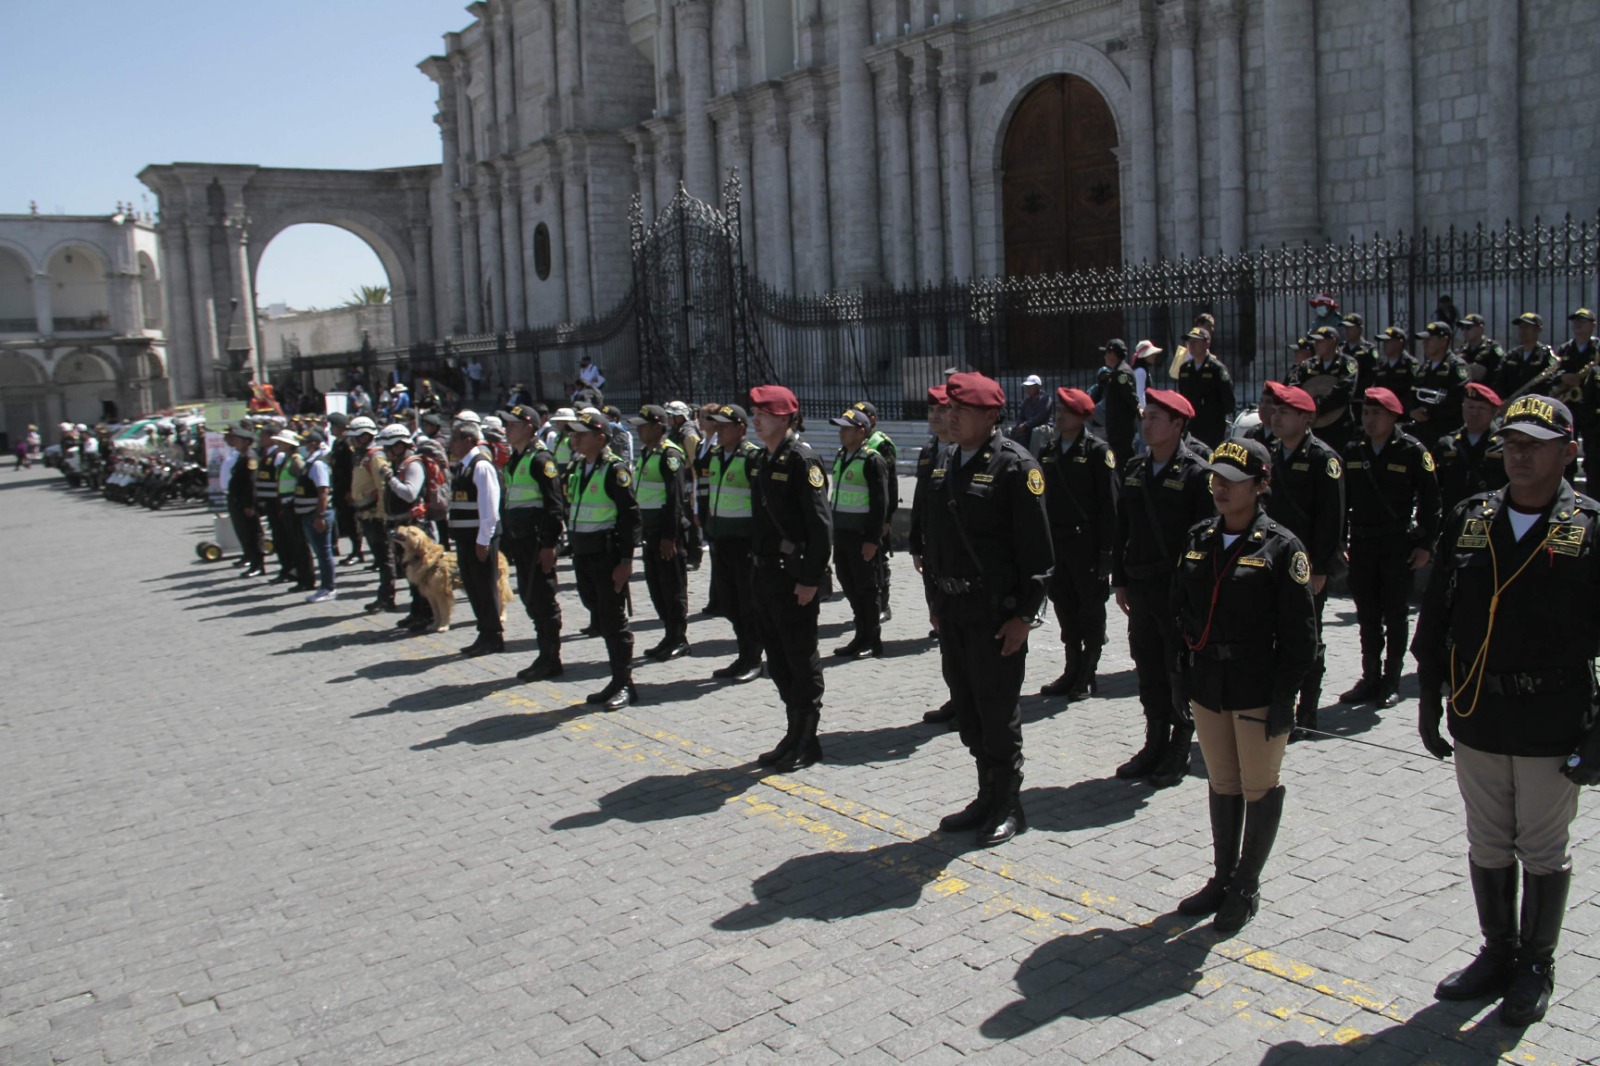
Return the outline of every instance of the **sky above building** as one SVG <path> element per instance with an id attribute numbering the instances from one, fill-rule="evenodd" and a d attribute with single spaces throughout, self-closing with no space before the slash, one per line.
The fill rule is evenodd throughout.
<path id="1" fill-rule="evenodd" d="M 30 2 L 0 0 L 0 41 L 6 42 L 6 75 L 0 95 L 8 121 L 0 173 L 0 213 L 26 213 L 34 202 L 42 214 L 111 214 L 119 201 L 154 212 L 155 198 L 136 177 L 147 164 L 189 161 L 295 167 L 365 169 L 436 163 L 440 158 L 435 87 L 415 64 L 442 49 L 442 34 L 468 25 L 464 0 L 279 0 L 269 4 L 196 4 L 189 0 Z M 358 238 L 330 226 L 296 226 L 284 232 L 267 248 L 256 280 L 260 302 L 325 307 L 343 303 L 358 285 L 387 283 L 376 255 Z"/>

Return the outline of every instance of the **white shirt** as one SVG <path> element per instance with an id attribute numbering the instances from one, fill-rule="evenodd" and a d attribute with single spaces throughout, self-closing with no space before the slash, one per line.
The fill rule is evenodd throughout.
<path id="1" fill-rule="evenodd" d="M 477 544 L 488 547 L 498 531 L 501 496 L 501 488 L 499 474 L 492 460 L 483 458 L 479 452 L 480 461 L 472 467 L 473 481 L 476 488 L 479 522 Z M 457 466 L 461 466 L 472 459 L 474 453 L 469 453 Z"/>
<path id="2" fill-rule="evenodd" d="M 602 389 L 606 380 L 597 365 L 591 363 L 580 368 L 579 375 L 580 380 L 587 386 L 596 390 Z"/>

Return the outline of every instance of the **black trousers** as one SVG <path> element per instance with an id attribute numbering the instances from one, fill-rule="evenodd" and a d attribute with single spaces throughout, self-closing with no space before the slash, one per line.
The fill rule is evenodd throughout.
<path id="1" fill-rule="evenodd" d="M 501 639 L 503 635 L 498 591 L 500 538 L 496 534 L 488 548 L 487 559 L 480 561 L 477 556 L 476 533 L 466 530 L 457 540 L 457 562 L 464 590 L 475 616 L 480 638 Z"/>
<path id="2" fill-rule="evenodd" d="M 354 507 L 337 501 L 333 504 L 336 523 L 336 535 L 333 540 L 334 554 L 338 555 L 338 538 L 342 537 L 350 539 L 353 554 L 360 553 L 362 549 L 363 530 L 357 519 Z"/>
<path id="3" fill-rule="evenodd" d="M 240 546 L 241 556 L 249 566 L 264 566 L 261 523 L 258 517 L 244 515 L 241 508 L 230 508 L 230 522 Z"/>
<path id="4" fill-rule="evenodd" d="M 677 542 L 678 550 L 671 560 L 661 558 L 661 533 L 659 529 L 645 528 L 643 535 L 644 573 L 647 589 L 653 606 L 663 624 L 665 639 L 670 642 L 686 641 L 687 637 L 687 577 L 688 559 L 684 541 L 681 536 Z"/>
<path id="5" fill-rule="evenodd" d="M 557 592 L 557 574 L 554 568 L 547 574 L 542 568 L 538 558 L 541 546 L 537 536 L 512 533 L 504 542 L 507 556 L 515 570 L 517 596 L 534 625 L 541 657 L 559 657 L 562 618 Z"/>
<path id="6" fill-rule="evenodd" d="M 379 578 L 378 597 L 382 602 L 393 603 L 395 596 L 395 564 L 393 550 L 388 538 L 388 531 L 383 520 L 376 517 L 358 519 L 358 523 L 364 538 L 374 557 Z"/>
<path id="7" fill-rule="evenodd" d="M 833 556 L 841 587 L 851 608 L 855 627 L 855 641 L 870 645 L 878 644 L 882 638 L 879 617 L 881 607 L 878 560 L 885 556 L 882 547 L 871 563 L 862 559 L 862 551 L 865 540 L 863 532 L 836 528 L 835 532 Z"/>
<path id="8" fill-rule="evenodd" d="M 722 614 L 732 625 L 738 651 L 738 661 L 746 666 L 760 662 L 763 643 L 757 635 L 752 580 L 751 541 L 746 538 L 719 537 L 712 544 L 712 599 Z"/>
<path id="9" fill-rule="evenodd" d="M 286 570 L 293 572 L 299 583 L 309 585 L 315 580 L 316 571 L 309 544 L 306 540 L 298 515 L 293 510 L 292 498 L 280 497 L 278 531 L 283 538 L 275 542 L 281 545 L 278 555 Z"/>
<path id="10" fill-rule="evenodd" d="M 1323 618 L 1328 596 L 1326 583 L 1323 592 L 1314 595 L 1315 626 L 1317 639 L 1316 656 L 1312 665 L 1307 671 L 1302 681 L 1300 689 L 1300 702 L 1310 710 L 1315 710 L 1320 700 L 1321 688 L 1325 672 L 1325 659 L 1326 649 L 1323 637 Z"/>
<path id="11" fill-rule="evenodd" d="M 755 560 L 752 568 L 753 608 L 751 621 L 767 657 L 767 671 L 774 681 L 785 707 L 793 713 L 819 713 L 824 691 L 824 680 L 818 648 L 819 599 L 814 597 L 810 604 L 801 607 L 795 596 L 796 579 L 786 573 L 778 559 Z"/>
<path id="12" fill-rule="evenodd" d="M 1001 644 L 995 637 L 1005 619 L 980 593 L 955 596 L 936 596 L 936 611 L 939 622 L 941 667 L 955 710 L 959 737 L 981 767 L 1004 771 L 1020 771 L 1023 765 L 1021 721 L 1019 698 L 1026 667 L 1027 645 L 1009 657 L 1000 655 Z"/>
<path id="13" fill-rule="evenodd" d="M 1162 574 L 1152 578 L 1140 580 L 1130 579 L 1125 588 L 1130 610 L 1128 624 L 1130 653 L 1135 663 L 1140 701 L 1147 720 L 1172 725 L 1190 720 L 1187 695 L 1177 674 L 1182 637 L 1170 604 L 1171 574 Z"/>
<path id="14" fill-rule="evenodd" d="M 685 546 L 687 553 L 687 564 L 697 567 L 702 565 L 705 552 L 705 542 L 702 529 L 698 524 L 691 523 L 685 535 Z"/>
<path id="15" fill-rule="evenodd" d="M 1349 586 L 1355 605 L 1360 635 L 1363 678 L 1376 680 L 1381 676 L 1383 659 L 1386 655 L 1392 679 L 1396 679 L 1403 667 L 1408 641 L 1408 600 L 1412 582 L 1409 558 L 1414 546 L 1408 536 L 1397 534 L 1372 538 L 1352 538 L 1349 548 Z"/>
<path id="16" fill-rule="evenodd" d="M 630 679 L 634 642 L 629 626 L 626 603 L 627 590 L 617 591 L 613 583 L 613 572 L 622 560 L 616 551 L 575 553 L 572 557 L 577 588 L 580 597 L 605 643 L 613 679 Z"/>
<path id="17" fill-rule="evenodd" d="M 875 573 L 877 597 L 877 605 L 882 612 L 888 610 L 890 605 L 890 586 L 891 572 L 890 561 L 892 550 L 889 537 L 885 535 L 872 564 Z"/>
<path id="18" fill-rule="evenodd" d="M 257 511 L 265 517 L 267 530 L 273 545 L 273 553 L 279 564 L 280 575 L 292 575 L 294 568 L 289 551 L 290 545 L 285 541 L 278 504 L 275 499 L 268 503 L 257 502 Z"/>
<path id="19" fill-rule="evenodd" d="M 1080 648 L 1090 651 L 1096 658 L 1106 641 L 1107 622 L 1106 601 L 1109 595 L 1109 580 L 1098 576 L 1098 552 L 1075 549 L 1071 539 L 1056 543 L 1057 563 L 1050 580 L 1048 593 L 1060 631 L 1062 643 L 1074 653 Z"/>

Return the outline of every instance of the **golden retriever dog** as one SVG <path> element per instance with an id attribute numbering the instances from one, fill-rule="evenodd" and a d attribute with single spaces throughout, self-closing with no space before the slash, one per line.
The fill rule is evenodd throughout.
<path id="1" fill-rule="evenodd" d="M 394 531 L 392 538 L 398 566 L 407 581 L 416 586 L 432 610 L 435 622 L 434 632 L 444 632 L 450 627 L 455 599 L 454 591 L 462 587 L 454 554 L 446 551 L 419 527 L 403 526 Z M 500 620 L 504 623 L 507 605 L 513 597 L 509 579 L 509 564 L 503 553 L 497 553 L 499 566 L 497 596 Z"/>

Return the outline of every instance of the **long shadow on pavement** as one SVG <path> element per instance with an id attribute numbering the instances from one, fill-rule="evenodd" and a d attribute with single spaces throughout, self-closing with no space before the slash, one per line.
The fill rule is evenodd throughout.
<path id="1" fill-rule="evenodd" d="M 1155 794 L 1155 790 L 1143 782 L 1121 780 L 1113 777 L 1080 781 L 1069 786 L 1051 786 L 1023 789 L 1022 798 L 1031 828 L 1056 832 L 1067 832 L 1086 828 L 1105 827 L 1133 819 Z"/>
<path id="2" fill-rule="evenodd" d="M 1492 1021 L 1462 1031 L 1463 1025 L 1485 1010 L 1485 1004 L 1436 1002 L 1424 1007 L 1405 1022 L 1340 1044 L 1310 1045 L 1293 1040 L 1273 1046 L 1260 1060 L 1261 1066 L 1337 1066 L 1361 1062 L 1447 1062 L 1461 1066 L 1489 1065 L 1510 1056 L 1520 1041 L 1521 1030 L 1502 1027 Z"/>
<path id="3" fill-rule="evenodd" d="M 401 641 L 404 635 L 398 631 L 377 630 L 353 633 L 343 631 L 313 638 L 293 647 L 284 648 L 270 653 L 275 656 L 294 655 L 309 652 L 315 653 L 340 651 L 352 646 L 371 646 Z M 355 675 L 330 679 L 329 683 L 356 680 Z"/>
<path id="4" fill-rule="evenodd" d="M 825 761 L 830 764 L 855 766 L 876 764 L 909 758 L 925 743 L 947 734 L 947 730 L 941 725 L 918 722 L 858 731 L 828 731 L 825 718 L 821 735 L 825 753 Z"/>
<path id="5" fill-rule="evenodd" d="M 1121 1016 L 1191 992 L 1202 978 L 1202 966 L 1218 936 L 1207 927 L 1194 928 L 1202 918 L 1165 914 L 1144 925 L 1117 929 L 1098 928 L 1060 936 L 1038 947 L 1019 967 L 1015 981 L 1023 998 L 1000 1009 L 979 1027 L 983 1035 L 992 1039 L 1014 1039 L 1062 1016 L 1085 1019 Z"/>
<path id="6" fill-rule="evenodd" d="M 262 636 L 276 634 L 299 632 L 320 629 L 339 624 L 346 620 L 340 617 L 319 614 L 286 621 L 264 629 L 248 632 L 246 636 Z"/>
<path id="7" fill-rule="evenodd" d="M 947 866 L 949 855 L 928 843 L 932 837 L 914 841 L 901 841 L 862 851 L 813 853 L 792 858 L 756 879 L 751 887 L 757 899 L 712 922 L 713 928 L 726 931 L 745 931 L 765 927 L 787 919 L 828 921 L 917 906 L 924 889 L 938 879 Z"/>
<path id="8" fill-rule="evenodd" d="M 614 819 L 638 824 L 711 814 L 759 783 L 764 772 L 753 766 L 700 770 L 685 774 L 652 775 L 631 782 L 599 799 L 597 810 L 565 817 L 551 824 L 554 831 L 593 827 Z"/>
<path id="9" fill-rule="evenodd" d="M 518 686 L 524 682 L 512 676 L 471 683 L 443 685 L 399 696 L 383 707 L 357 713 L 350 717 L 357 719 L 396 713 L 412 713 L 447 709 L 479 701 L 502 689 Z"/>
<path id="10" fill-rule="evenodd" d="M 410 746 L 412 751 L 428 751 L 463 743 L 481 745 L 524 740 L 556 729 L 564 722 L 585 713 L 582 707 L 576 708 L 559 708 L 540 712 L 503 714 L 493 716 L 451 729 L 445 736 Z"/>

